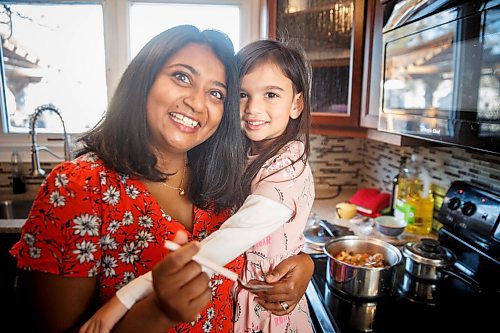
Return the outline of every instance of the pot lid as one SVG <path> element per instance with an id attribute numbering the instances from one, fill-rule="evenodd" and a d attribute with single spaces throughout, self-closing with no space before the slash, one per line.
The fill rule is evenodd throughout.
<path id="1" fill-rule="evenodd" d="M 448 249 L 440 245 L 439 241 L 432 239 L 426 238 L 422 238 L 419 243 L 414 243 L 410 242 L 405 245 L 402 252 L 404 256 L 413 260 L 418 263 L 430 265 L 437 267 L 446 267 L 451 266 L 455 262 L 456 258 L 454 254 Z"/>
<path id="2" fill-rule="evenodd" d="M 332 237 L 327 230 L 317 223 L 308 227 L 306 227 L 303 233 L 304 234 L 305 242 L 312 248 L 318 250 L 322 250 L 325 244 L 328 240 L 332 239 Z"/>

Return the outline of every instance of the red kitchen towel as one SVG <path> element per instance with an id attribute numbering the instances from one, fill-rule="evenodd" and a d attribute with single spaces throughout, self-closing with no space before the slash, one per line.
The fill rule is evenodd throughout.
<path id="1" fill-rule="evenodd" d="M 390 194 L 382 192 L 375 188 L 366 188 L 360 189 L 349 199 L 349 202 L 356 205 L 359 213 L 371 217 L 379 216 L 381 211 L 390 205 Z"/>

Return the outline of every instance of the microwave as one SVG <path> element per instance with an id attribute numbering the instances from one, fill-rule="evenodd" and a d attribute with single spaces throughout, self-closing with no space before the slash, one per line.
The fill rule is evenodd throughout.
<path id="1" fill-rule="evenodd" d="M 469 148 L 480 151 L 500 155 L 500 0 L 449 1 L 429 0 L 409 0 L 405 1 L 393 1 L 383 31 L 381 98 L 378 129 L 382 131 Z"/>

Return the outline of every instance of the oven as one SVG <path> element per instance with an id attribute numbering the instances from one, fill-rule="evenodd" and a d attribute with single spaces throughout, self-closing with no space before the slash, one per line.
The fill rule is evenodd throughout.
<path id="1" fill-rule="evenodd" d="M 383 34 L 382 74 L 380 111 L 378 130 L 465 147 L 500 155 L 500 0 L 435 0 L 431 1 L 415 0 L 385 0 L 392 4 L 392 13 L 384 27 Z"/>
<path id="2" fill-rule="evenodd" d="M 358 298 L 346 295 L 329 285 L 326 276 L 327 257 L 322 254 L 311 254 L 316 265 L 313 277 L 306 292 L 309 303 L 312 321 L 316 332 L 382 332 L 386 333 L 399 332 L 491 332 L 499 330 L 498 304 L 500 304 L 500 198 L 498 193 L 493 193 L 464 182 L 457 181 L 452 184 L 446 195 L 440 211 L 439 220 L 444 225 L 438 233 L 438 240 L 441 246 L 451 251 L 457 257 L 454 266 L 438 280 L 428 280 L 417 277 L 406 271 L 404 261 L 396 270 L 391 293 L 381 297 L 368 299 Z"/>

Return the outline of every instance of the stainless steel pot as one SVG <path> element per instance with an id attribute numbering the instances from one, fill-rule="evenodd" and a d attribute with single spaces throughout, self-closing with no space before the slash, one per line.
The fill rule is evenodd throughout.
<path id="1" fill-rule="evenodd" d="M 451 251 L 444 247 L 441 246 L 438 240 L 423 238 L 419 243 L 407 243 L 404 247 L 402 252 L 405 258 L 405 268 L 407 272 L 419 278 L 433 281 L 441 279 L 456 260 L 455 256 Z"/>
<path id="2" fill-rule="evenodd" d="M 324 252 L 328 255 L 326 279 L 328 283 L 334 288 L 342 292 L 352 296 L 364 298 L 374 298 L 388 294 L 392 290 L 394 283 L 394 279 L 395 267 L 401 263 L 402 257 L 401 252 L 394 246 L 384 241 L 378 239 L 355 236 L 346 236 L 338 238 L 332 239 L 325 244 Z M 383 253 L 388 266 L 381 268 L 370 268 L 355 266 L 345 263 L 336 259 L 335 255 L 343 250 L 358 253 Z"/>

